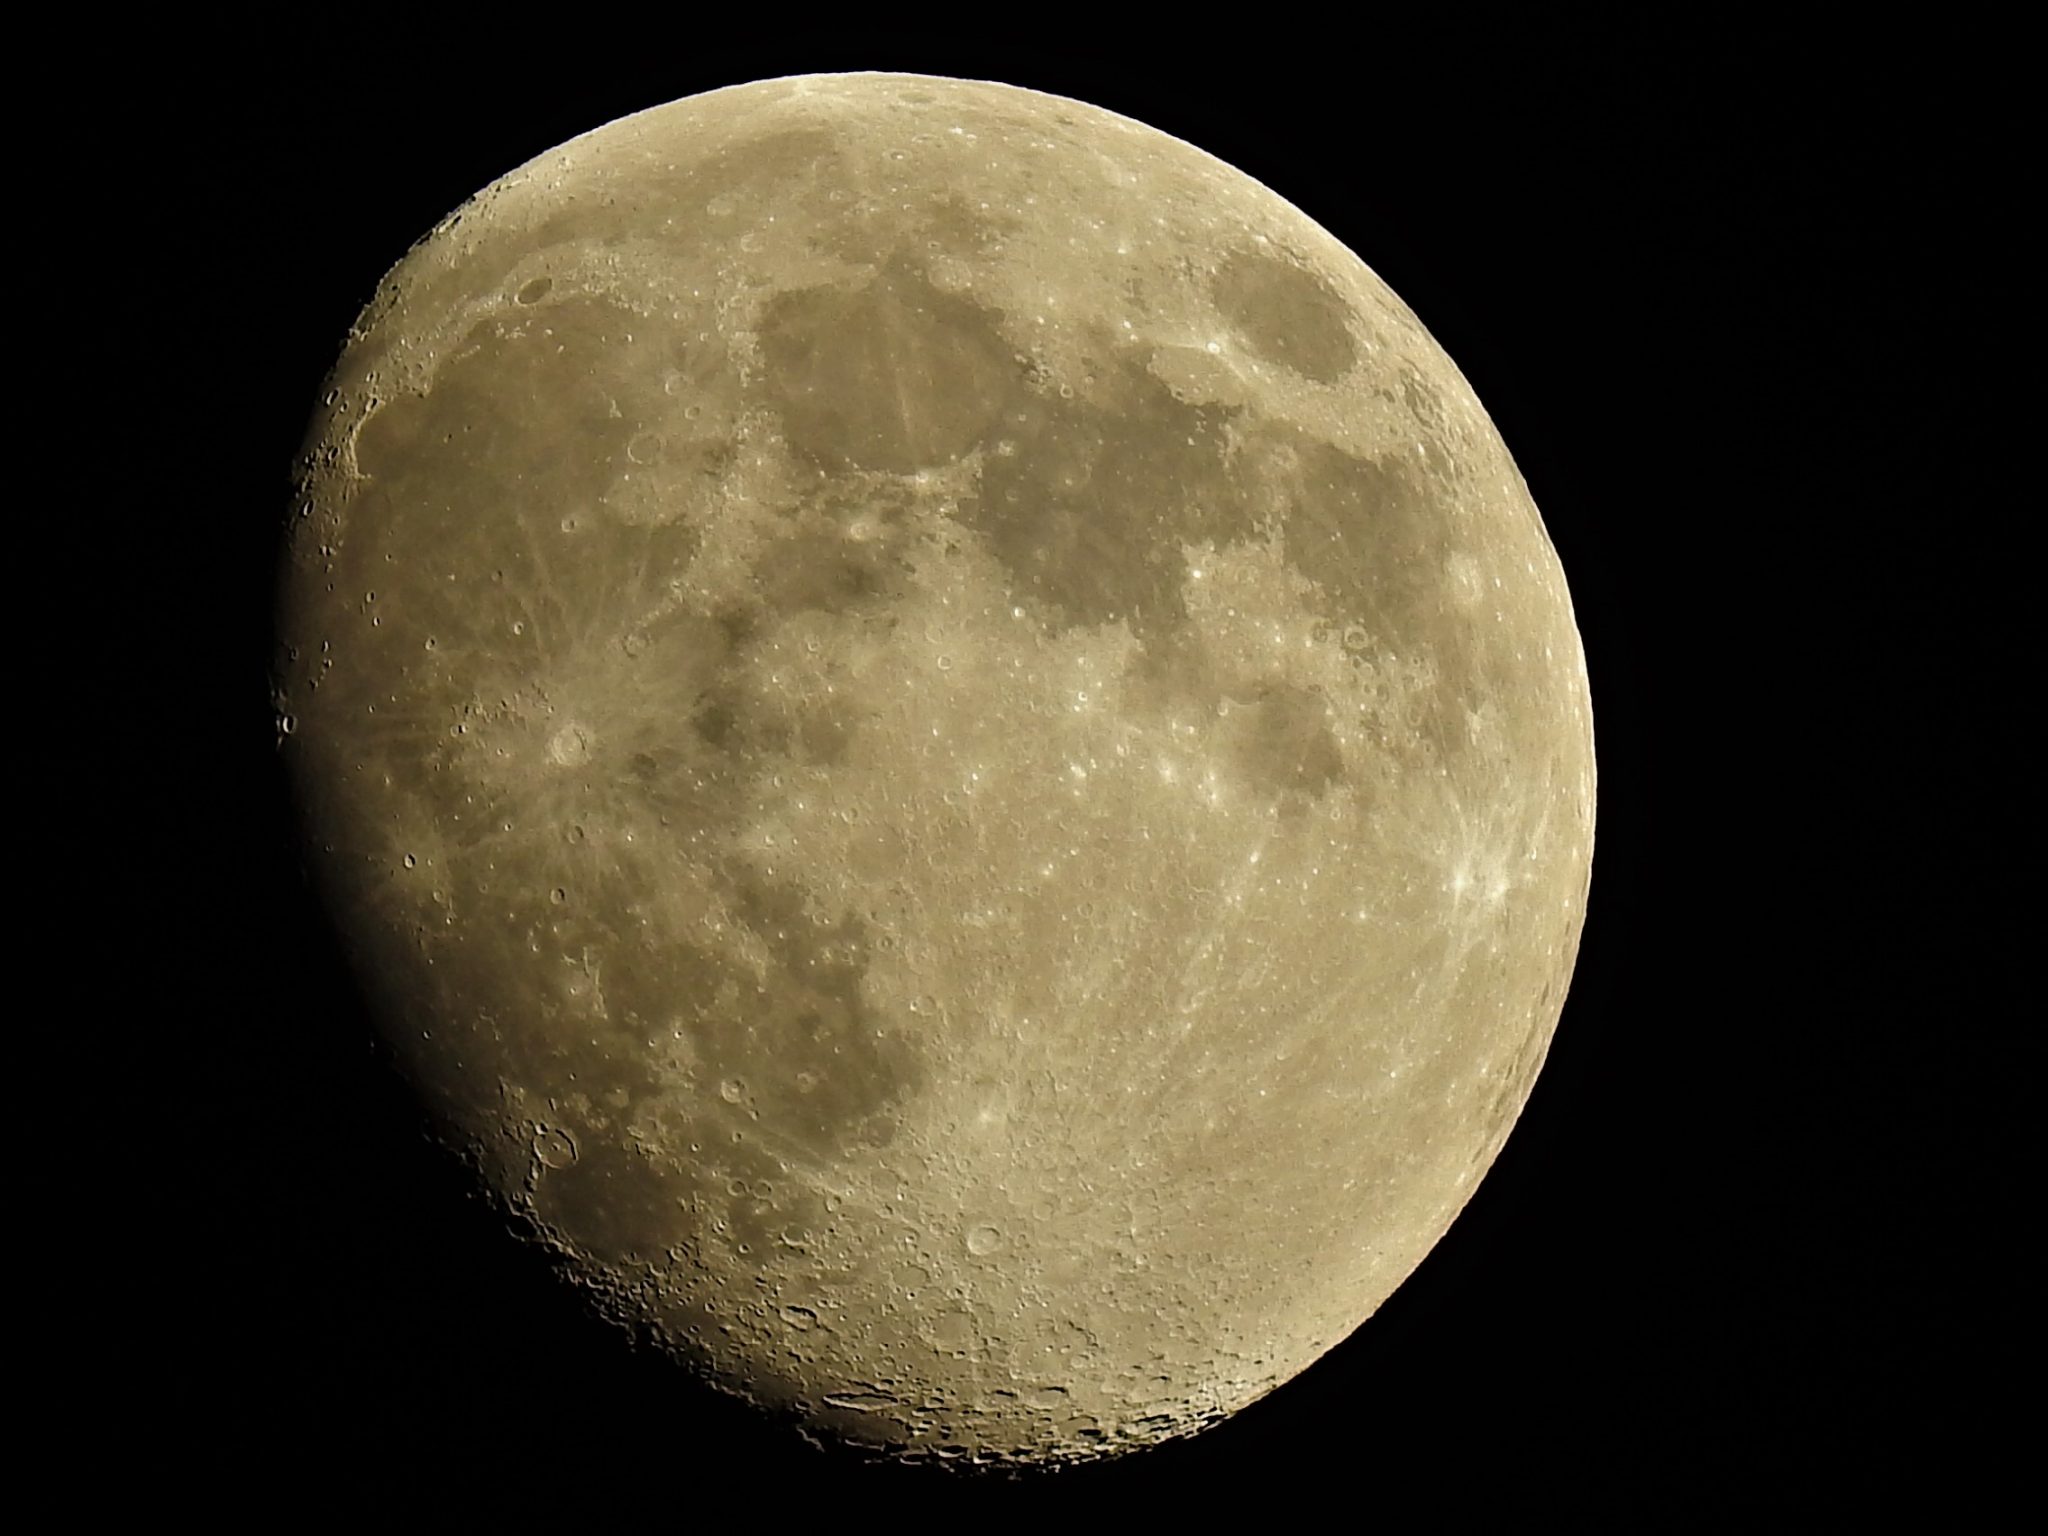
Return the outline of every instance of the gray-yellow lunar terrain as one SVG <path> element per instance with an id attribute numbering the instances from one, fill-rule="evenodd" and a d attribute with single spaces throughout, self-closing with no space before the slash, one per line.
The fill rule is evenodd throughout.
<path id="1" fill-rule="evenodd" d="M 1522 479 L 1468 385 L 1412 314 L 1357 258 L 1281 197 L 1197 149 L 1108 111 L 1007 86 L 896 74 L 777 79 L 695 97 L 615 122 L 507 174 L 438 226 L 390 271 L 352 332 L 309 433 L 282 579 L 275 704 L 314 867 L 387 1036 L 454 1147 L 600 1307 L 707 1377 L 821 1436 L 908 1456 L 1023 1464 L 1101 1456 L 1199 1429 L 1283 1383 L 1371 1315 L 1446 1230 L 1508 1135 L 1546 1053 L 1576 953 L 1591 864 L 1594 770 L 1587 678 L 1565 580 Z"/>

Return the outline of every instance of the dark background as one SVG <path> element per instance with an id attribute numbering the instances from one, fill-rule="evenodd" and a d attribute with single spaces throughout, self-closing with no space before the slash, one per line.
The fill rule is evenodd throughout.
<path id="1" fill-rule="evenodd" d="M 1974 1140 L 1973 1095 L 1997 1067 L 1980 962 L 2011 934 L 1944 915 L 1995 853 L 1960 830 L 1989 697 L 1964 596 L 2003 547 L 1987 517 L 1976 295 L 2003 244 L 1983 191 L 2019 179 L 1999 100 L 1972 72 L 1996 38 L 1909 47 L 1645 24 L 1401 27 L 1368 14 L 1345 37 L 1229 35 L 1186 16 L 1140 42 L 1048 17 L 992 39 L 892 26 L 822 31 L 761 16 L 757 39 L 559 12 L 447 29 L 343 17 L 296 37 L 231 18 L 139 38 L 119 109 L 72 114 L 63 151 L 94 170 L 52 225 L 116 231 L 70 267 L 148 322 L 67 366 L 79 398 L 140 394 L 158 431 L 88 450 L 153 618 L 125 651 L 122 730 L 77 767 L 78 787 L 124 808 L 124 907 L 87 963 L 127 992 L 144 1174 L 121 1183 L 122 1262 L 97 1265 L 105 1363 L 80 1422 L 176 1490 L 232 1505 L 404 1488 L 412 1512 L 473 1513 L 479 1487 L 600 1521 L 835 1504 L 852 1521 L 907 1510 L 1192 1511 L 1246 1496 L 1290 1521 L 1326 1497 L 1341 1511 L 1503 1511 L 1616 1501 L 1647 1516 L 1709 1504 L 1987 1486 L 2001 1465 L 1996 1419 L 1975 1384 L 2004 1339 L 1987 1321 L 2002 1281 L 1970 1244 L 1982 1209 L 2018 1198 Z M 1359 253 L 1415 310 L 1472 382 L 1523 469 L 1568 572 L 1590 660 L 1600 760 L 1598 845 L 1584 950 L 1551 1057 L 1509 1146 L 1451 1232 L 1377 1317 L 1299 1379 L 1205 1436 L 1124 1463 L 1023 1483 L 953 1485 L 844 1467 L 733 1418 L 584 1318 L 421 1138 L 416 1113 L 370 1051 L 364 1017 L 295 871 L 265 692 L 267 598 L 291 455 L 342 333 L 389 263 L 472 191 L 560 141 L 634 110 L 745 79 L 849 68 L 993 78 L 1103 105 L 1193 142 L 1271 186 Z"/>

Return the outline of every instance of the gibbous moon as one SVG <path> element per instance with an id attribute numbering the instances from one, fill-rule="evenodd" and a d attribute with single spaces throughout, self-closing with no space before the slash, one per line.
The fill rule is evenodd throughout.
<path id="1" fill-rule="evenodd" d="M 1106 110 L 999 84 L 854 73 L 775 80 L 704 94 L 613 122 L 480 191 L 398 261 L 352 330 L 309 431 L 282 572 L 274 703 L 314 870 L 386 1037 L 450 1146 L 600 1308 L 711 1382 L 822 1438 L 904 1458 L 1030 1466 L 1113 1454 L 1203 1428 L 1288 1380 L 1367 1319 L 1445 1232 L 1511 1131 L 1557 1024 L 1586 907 L 1596 783 L 1586 668 L 1563 573 L 1521 476 L 1467 383 L 1413 315 L 1353 253 L 1278 195 L 1198 149 Z"/>

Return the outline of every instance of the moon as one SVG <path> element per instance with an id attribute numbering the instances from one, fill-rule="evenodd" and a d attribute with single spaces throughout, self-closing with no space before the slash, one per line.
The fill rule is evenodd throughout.
<path id="1" fill-rule="evenodd" d="M 778 78 L 696 96 L 613 122 L 506 174 L 436 226 L 388 273 L 350 333 L 300 455 L 280 575 L 273 701 L 311 869 L 389 1045 L 450 1150 L 597 1308 L 705 1380 L 820 1440 L 900 1460 L 1020 1467 L 1102 1458 L 1201 1430 L 1286 1382 L 1367 1319 L 1449 1228 L 1516 1122 L 1558 1022 L 1586 908 L 1596 787 L 1588 679 L 1565 576 L 1511 455 L 1451 359 L 1361 260 L 1276 193 L 1194 147 L 1107 110 L 1006 85 L 901 74 Z"/>

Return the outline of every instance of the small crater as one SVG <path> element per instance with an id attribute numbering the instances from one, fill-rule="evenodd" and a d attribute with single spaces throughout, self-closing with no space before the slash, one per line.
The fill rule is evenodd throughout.
<path id="1" fill-rule="evenodd" d="M 589 761 L 594 738 L 588 728 L 572 721 L 556 732 L 548 743 L 547 754 L 550 761 L 558 766 L 569 767 L 579 766 Z"/>
<path id="2" fill-rule="evenodd" d="M 817 1314 L 810 1308 L 798 1305 L 787 1305 L 781 1308 L 780 1316 L 783 1322 L 792 1329 L 799 1331 L 807 1331 L 817 1327 L 819 1320 Z"/>

